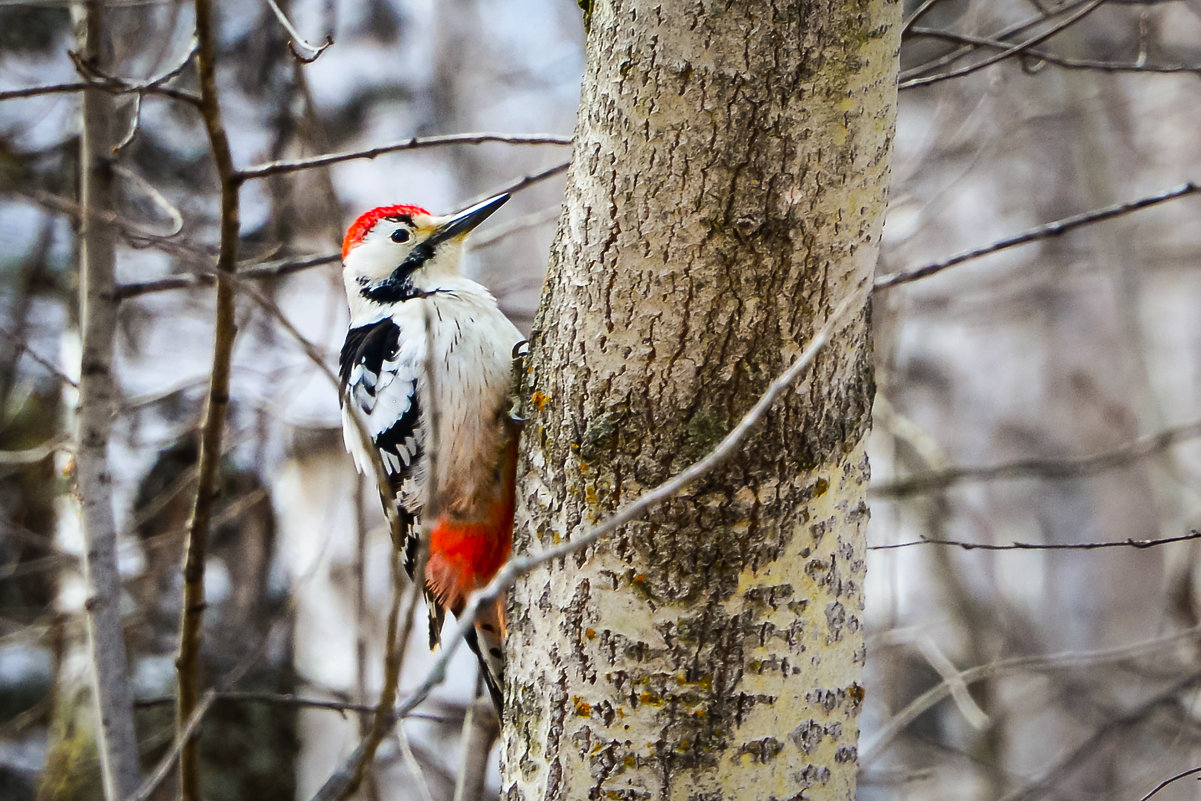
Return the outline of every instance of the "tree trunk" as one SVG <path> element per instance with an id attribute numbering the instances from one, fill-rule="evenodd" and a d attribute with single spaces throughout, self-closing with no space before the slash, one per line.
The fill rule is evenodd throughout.
<path id="1" fill-rule="evenodd" d="M 82 347 L 77 418 L 76 478 L 87 550 L 85 562 L 90 597 L 86 605 L 99 726 L 99 751 L 105 799 L 127 798 L 136 788 L 139 780 L 139 761 L 120 602 L 121 582 L 117 558 L 117 534 L 107 450 L 118 389 L 112 371 L 118 300 L 114 292 L 116 226 L 97 215 L 114 208 L 113 170 L 113 102 L 109 93 L 93 87 L 83 92 L 80 170 L 81 219 L 80 224 L 79 288 Z M 77 18 L 81 60 L 106 73 L 111 69 L 105 54 L 103 2 L 88 0 L 72 7 Z"/>
<path id="2" fill-rule="evenodd" d="M 617 0 L 592 6 L 587 65 L 568 191 L 532 347 L 517 527 L 519 552 L 548 546 L 627 502 L 707 453 L 798 354 L 835 307 L 871 277 L 878 252 L 894 113 L 900 3 L 893 0 L 773 3 Z M 507 799 L 853 798 L 863 655 L 862 626 L 867 435 L 873 391 L 866 308 L 833 339 L 801 383 L 775 406 L 738 458 L 599 547 L 527 575 L 512 592 L 503 783 Z"/>

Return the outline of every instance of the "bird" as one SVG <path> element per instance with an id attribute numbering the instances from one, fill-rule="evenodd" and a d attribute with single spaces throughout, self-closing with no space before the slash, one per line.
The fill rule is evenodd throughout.
<path id="1" fill-rule="evenodd" d="M 416 582 L 424 531 L 427 545 L 422 586 L 429 610 L 430 650 L 438 647 L 446 609 L 459 618 L 472 592 L 488 584 L 509 557 L 512 545 L 516 464 L 520 422 L 510 411 L 513 360 L 521 355 L 525 340 L 486 287 L 461 274 L 465 237 L 510 198 L 503 193 L 449 215 L 437 216 L 415 205 L 382 205 L 359 216 L 349 228 L 342 246 L 342 271 L 350 314 L 349 328 L 339 358 L 340 397 L 344 440 L 360 474 L 386 476 L 387 494 L 380 501 L 393 506 L 401 523 L 403 565 Z M 465 637 L 480 662 L 482 677 L 499 715 L 502 710 L 504 611 L 500 600 L 482 607 Z"/>

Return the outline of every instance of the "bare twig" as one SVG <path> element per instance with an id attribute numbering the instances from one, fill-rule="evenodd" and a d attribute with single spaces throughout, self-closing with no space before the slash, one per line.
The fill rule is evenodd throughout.
<path id="1" fill-rule="evenodd" d="M 1201 65 L 1171 64 L 1153 65 L 1141 61 L 1127 62 L 1115 62 L 1086 59 L 1077 59 L 1062 56 L 1042 50 L 1029 49 L 1020 53 L 1020 58 L 1040 61 L 1067 69 L 1090 70 L 1105 72 L 1125 72 L 1167 74 L 1185 73 L 1192 74 L 1201 73 Z M 913 28 L 912 35 L 916 37 L 932 38 L 994 50 L 1007 50 L 1010 46 L 1005 42 L 985 37 L 927 28 Z"/>
<path id="2" fill-rule="evenodd" d="M 492 226 L 486 233 L 468 241 L 470 250 L 477 251 L 494 245 L 506 238 L 519 232 L 555 221 L 561 212 L 560 206 L 556 204 L 517 218 L 503 225 Z M 541 282 L 541 275 L 537 280 Z"/>
<path id="3" fill-rule="evenodd" d="M 1047 655 L 1017 657 L 974 667 L 959 672 L 955 683 L 969 685 L 987 677 L 1022 670 L 1049 670 L 1127 660 L 1185 640 L 1194 640 L 1201 636 L 1201 627 L 1194 627 L 1165 636 L 1111 649 L 1092 651 L 1070 651 Z M 873 740 L 860 749 L 860 765 L 866 766 L 873 762 L 898 735 L 923 713 L 949 696 L 952 689 L 952 682 L 944 680 L 916 698 L 877 731 Z"/>
<path id="4" fill-rule="evenodd" d="M 1201 772 L 1201 767 L 1196 767 L 1181 772 L 1163 781 L 1145 795 L 1138 800 L 1140 801 L 1148 801 L 1160 791 L 1176 781 Z"/>
<path id="5" fill-rule="evenodd" d="M 941 0 L 924 0 L 919 7 L 914 10 L 902 23 L 902 36 L 908 35 L 915 25 L 931 8 L 937 4 Z"/>
<path id="6" fill-rule="evenodd" d="M 257 179 L 275 175 L 326 166 L 351 160 L 372 159 L 384 154 L 433 147 L 461 144 L 479 144 L 493 142 L 520 145 L 571 145 L 571 136 L 543 134 L 466 133 L 420 137 L 413 137 L 373 148 L 329 154 L 305 159 L 273 161 L 239 171 L 238 176 L 241 181 Z"/>
<path id="7" fill-rule="evenodd" d="M 879 277 L 874 284 L 874 291 L 884 291 L 899 285 L 913 282 L 925 278 L 962 263 L 1032 242 L 1055 237 L 1077 228 L 1117 217 L 1201 192 L 1201 185 L 1190 181 L 1176 188 L 1128 202 L 1105 207 L 1040 225 L 988 245 L 961 252 L 946 259 L 913 269 Z"/>
<path id="8" fill-rule="evenodd" d="M 886 545 L 869 546 L 868 550 L 879 551 L 900 549 L 924 545 L 940 545 L 958 547 L 964 550 L 1007 551 L 1018 550 L 1037 551 L 1060 550 L 1092 550 L 1114 548 L 1145 549 L 1165 545 L 1201 539 L 1201 532 L 1195 530 L 1185 535 L 1153 539 L 1141 539 L 1129 538 L 1119 541 L 1076 543 L 1032 543 L 1016 542 L 1008 544 L 975 543 L 944 539 L 922 539 Z"/>
<path id="9" fill-rule="evenodd" d="M 215 695 L 215 702 L 246 703 L 258 703 L 289 707 L 324 710 L 338 713 L 344 717 L 348 713 L 373 713 L 378 705 L 311 698 L 281 693 L 233 691 L 217 691 Z M 149 708 L 176 703 L 176 698 L 169 696 L 136 700 L 134 704 L 136 708 Z M 414 713 L 408 717 L 442 723 L 451 723 L 461 720 L 458 716 L 452 717 Z"/>
<path id="10" fill-rule="evenodd" d="M 422 801 L 433 801 L 433 797 L 430 791 L 424 772 L 411 747 L 407 735 L 402 725 L 397 731 L 399 746 L 406 766 L 415 779 Z"/>
<path id="11" fill-rule="evenodd" d="M 806 370 L 844 322 L 849 312 L 863 308 L 864 294 L 857 290 L 841 303 L 794 362 L 772 382 L 754 405 L 712 451 L 689 467 L 645 493 L 577 536 L 558 545 L 507 562 L 487 586 L 469 596 L 456 631 L 443 641 L 441 652 L 430 668 L 425 678 L 392 712 L 391 724 L 407 716 L 426 699 L 431 691 L 445 680 L 448 666 L 479 610 L 499 599 L 518 578 L 551 561 L 568 556 L 595 544 L 625 524 L 636 521 L 736 454 L 744 440 L 782 393 Z M 314 796 L 312 801 L 332 801 L 343 796 L 364 751 L 362 743 L 339 766 Z"/>
<path id="12" fill-rule="evenodd" d="M 1139 438 L 1111 451 L 1074 459 L 1022 459 L 997 465 L 972 467 L 955 467 L 935 472 L 920 474 L 872 487 L 872 495 L 884 498 L 899 498 L 911 495 L 939 491 L 959 483 L 1030 478 L 1061 480 L 1076 478 L 1123 467 L 1156 454 L 1178 443 L 1201 437 L 1201 420 L 1185 425 L 1168 428 L 1155 434 Z"/>
<path id="13" fill-rule="evenodd" d="M 192 93 L 163 86 L 168 82 L 179 76 L 198 52 L 198 43 L 194 38 L 188 50 L 179 61 L 159 75 L 139 82 L 132 82 L 109 73 L 94 62 L 80 57 L 75 53 L 67 53 L 72 59 L 77 71 L 87 84 L 115 94 L 135 93 L 139 95 L 149 93 L 159 94 L 179 100 L 200 108 L 202 101 L 201 97 Z"/>
<path id="14" fill-rule="evenodd" d="M 167 231 L 154 234 L 153 239 L 168 239 L 176 236 L 183 230 L 184 224 L 183 216 L 179 209 L 166 198 L 153 184 L 133 170 L 118 165 L 115 170 L 130 182 L 136 184 L 145 194 L 171 221 L 171 228 Z"/>
<path id="15" fill-rule="evenodd" d="M 4 326 L 0 325 L 0 335 L 9 340 L 16 348 L 16 358 L 23 354 L 48 371 L 59 380 L 73 387 L 78 387 L 78 383 L 59 369 L 56 365 L 30 348 L 26 340 Z"/>
<path id="16" fill-rule="evenodd" d="M 229 392 L 231 357 L 236 331 L 233 274 L 236 266 L 239 226 L 238 186 L 228 138 L 222 122 L 216 79 L 216 37 L 210 0 L 194 0 L 201 110 L 220 184 L 221 201 L 219 250 L 216 264 L 217 282 L 213 361 L 205 417 L 202 427 L 196 494 L 189 526 L 184 568 L 184 604 L 177 661 L 178 691 L 177 720 L 180 755 L 180 789 L 182 801 L 199 801 L 199 750 L 195 740 L 184 738 L 182 728 L 192 717 L 199 701 L 199 650 L 204 607 L 204 583 L 208 533 L 212 515 Z"/>
<path id="17" fill-rule="evenodd" d="M 900 83 L 899 88 L 906 89 L 929 85 L 934 83 L 959 77 L 978 71 L 1008 58 L 1020 55 L 1055 36 L 1091 13 L 1108 0 L 1091 0 L 1045 31 L 1015 44 L 1007 46 L 1002 50 L 976 63 L 934 75 L 907 80 Z"/>
<path id="18" fill-rule="evenodd" d="M 489 697 L 479 693 L 468 707 L 463 723 L 460 741 L 461 754 L 456 779 L 453 801 L 473 801 L 484 797 L 484 789 L 491 751 L 500 733 L 500 726 L 496 711 Z"/>
<path id="19" fill-rule="evenodd" d="M 111 148 L 114 155 L 119 153 L 132 143 L 140 127 L 141 113 L 141 102 L 142 94 L 138 93 L 133 95 L 133 107 L 129 127 L 124 137 Z"/>
<path id="20" fill-rule="evenodd" d="M 411 592 L 407 592 L 401 561 L 404 551 L 400 545 L 392 549 L 391 569 L 393 598 L 386 625 L 384 679 L 380 695 L 369 730 L 361 742 L 359 758 L 354 767 L 352 776 L 346 788 L 338 797 L 340 801 L 347 798 L 355 792 L 369 769 L 379 746 L 392 726 L 390 715 L 398 694 L 403 650 L 400 632 L 400 612 L 403 598 L 411 594 L 409 607 L 415 607 L 417 582 L 408 586 Z"/>
<path id="21" fill-rule="evenodd" d="M 189 274 L 179 275 L 150 281 L 122 284 L 117 289 L 117 296 L 123 300 L 153 293 L 183 289 L 212 284 L 216 279 L 216 274 L 211 272 L 196 272 Z M 283 260 L 237 272 L 238 280 L 276 278 L 337 262 L 342 258 L 340 252 Z"/>
<path id="22" fill-rule="evenodd" d="M 67 438 L 60 435 L 52 438 L 40 445 L 27 449 L 15 451 L 0 451 L 0 467 L 18 466 L 34 464 L 45 459 L 56 451 L 69 449 Z"/>
<path id="23" fill-rule="evenodd" d="M 570 165 L 570 161 L 565 161 L 540 171 L 525 176 L 490 190 L 470 200 L 466 205 L 470 205 L 498 195 L 507 193 L 512 194 L 565 172 Z"/>
<path id="24" fill-rule="evenodd" d="M 205 693 L 177 733 L 171 748 L 137 790 L 125 801 L 147 801 L 166 778 L 186 745 L 192 741 L 201 722 L 217 697 L 216 691 L 210 689 Z"/>
<path id="25" fill-rule="evenodd" d="M 73 94 L 81 92 L 89 88 L 91 84 L 79 82 L 65 83 L 10 90 L 0 92 L 0 101 L 35 97 L 58 94 Z"/>
<path id="26" fill-rule="evenodd" d="M 84 211 L 80 239 L 80 310 L 82 345 L 77 422 L 76 472 L 86 547 L 84 554 L 90 596 L 86 606 L 94 679 L 93 690 L 100 723 L 97 746 L 99 751 L 105 798 L 112 801 L 126 797 L 139 784 L 139 756 L 132 711 L 132 697 L 120 605 L 121 581 L 117 560 L 117 534 L 107 453 L 117 389 L 112 373 L 117 310 L 114 294 L 115 248 L 114 226 L 87 213 L 89 209 L 106 209 L 114 206 L 114 179 L 111 160 L 113 103 L 110 95 L 94 88 L 83 93 L 83 126 L 81 142 L 81 204 Z M 103 56 L 105 30 L 104 9 L 101 0 L 84 0 L 72 10 L 82 17 L 80 59 L 95 66 Z"/>
<path id="27" fill-rule="evenodd" d="M 307 64 L 316 61 L 324 51 L 334 44 L 332 35 L 327 35 L 323 44 L 317 46 L 313 45 L 300 35 L 288 19 L 275 0 L 267 0 L 269 6 L 281 25 L 292 38 L 288 43 L 289 50 L 297 60 Z M 303 55 L 298 51 L 297 47 L 307 50 L 311 55 Z"/>
<path id="28" fill-rule="evenodd" d="M 1162 690 L 1121 715 L 1107 718 L 1093 734 L 1063 756 L 1049 769 L 1031 783 L 1002 797 L 999 801 L 1033 801 L 1046 795 L 1066 774 L 1084 763 L 1088 757 L 1099 752 L 1102 744 L 1108 738 L 1126 735 L 1127 731 L 1142 723 L 1162 707 L 1179 702 L 1182 694 L 1194 688 L 1201 679 L 1195 672 L 1190 672 L 1185 678 Z"/>

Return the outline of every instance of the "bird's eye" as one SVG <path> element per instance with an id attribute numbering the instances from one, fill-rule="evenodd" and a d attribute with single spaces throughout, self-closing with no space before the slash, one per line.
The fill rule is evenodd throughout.
<path id="1" fill-rule="evenodd" d="M 404 228 L 398 228 L 392 232 L 390 239 L 394 242 L 399 243 L 404 243 L 410 240 L 410 232 Z"/>

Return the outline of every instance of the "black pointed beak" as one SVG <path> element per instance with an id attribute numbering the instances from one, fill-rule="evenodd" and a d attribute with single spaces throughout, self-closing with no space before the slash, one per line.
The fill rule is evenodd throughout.
<path id="1" fill-rule="evenodd" d="M 456 214 L 437 228 L 430 240 L 436 242 L 445 241 L 465 234 L 475 228 L 509 200 L 510 195 L 505 193 L 476 204 Z"/>

